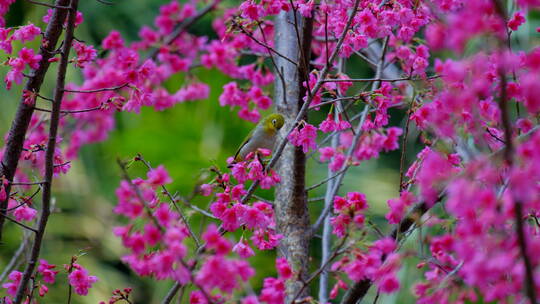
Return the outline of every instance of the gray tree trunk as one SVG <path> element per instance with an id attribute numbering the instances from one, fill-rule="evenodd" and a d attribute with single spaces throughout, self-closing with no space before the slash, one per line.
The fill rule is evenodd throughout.
<path id="1" fill-rule="evenodd" d="M 284 237 L 281 241 L 279 249 L 280 254 L 286 257 L 296 276 L 287 282 L 287 303 L 291 302 L 303 287 L 302 281 L 308 276 L 309 245 L 310 235 L 310 221 L 307 206 L 307 197 L 305 189 L 305 167 L 306 157 L 300 148 L 287 144 L 276 166 L 278 173 L 281 177 L 281 183 L 276 187 L 275 198 L 275 206 L 277 229 Z M 275 86 L 275 100 L 277 111 L 285 117 L 286 123 L 282 131 L 290 129 L 302 105 L 306 90 L 302 85 L 309 71 L 309 64 L 312 24 L 312 19 L 306 19 L 291 12 L 283 12 L 275 18 L 275 48 L 281 54 L 298 63 L 296 65 L 278 56 L 273 55 L 277 68 Z M 307 295 L 307 288 L 297 297 L 302 298 Z M 294 28 L 298 25 L 298 31 Z"/>

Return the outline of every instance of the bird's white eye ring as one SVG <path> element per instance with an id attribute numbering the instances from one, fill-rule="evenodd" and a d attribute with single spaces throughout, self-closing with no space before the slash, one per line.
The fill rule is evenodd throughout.
<path id="1" fill-rule="evenodd" d="M 272 122 L 273 125 L 275 126 L 277 122 L 277 120 L 275 119 L 273 119 Z"/>

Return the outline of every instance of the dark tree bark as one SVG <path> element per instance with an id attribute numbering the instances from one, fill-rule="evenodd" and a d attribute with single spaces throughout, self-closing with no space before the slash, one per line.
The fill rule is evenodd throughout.
<path id="1" fill-rule="evenodd" d="M 21 304 L 25 298 L 26 287 L 34 273 L 39 257 L 42 243 L 51 208 L 51 199 L 54 168 L 54 157 L 59 126 L 61 106 L 64 94 L 66 73 L 69 62 L 69 56 L 74 38 L 74 31 L 76 16 L 78 5 L 78 0 L 71 0 L 69 4 L 69 14 L 67 22 L 65 38 L 61 50 L 61 59 L 58 68 L 57 77 L 50 119 L 49 134 L 45 156 L 45 173 L 43 186 L 41 211 L 36 234 L 32 244 L 31 254 L 28 260 L 15 297 L 14 304 Z"/>
<path id="2" fill-rule="evenodd" d="M 9 182 L 6 190 L 8 197 L 5 201 L 0 202 L 0 242 L 2 239 L 2 235 L 5 219 L 4 215 L 7 213 L 7 203 L 8 203 L 10 190 L 22 151 L 26 135 L 34 109 L 34 107 L 23 102 L 22 96 L 15 117 L 12 123 L 5 146 L 4 155 L 0 167 L 0 177 L 4 176 Z M 41 45 L 39 53 L 42 57 L 39 63 L 39 67 L 31 72 L 28 81 L 25 86 L 24 90 L 37 93 L 39 92 L 46 73 L 50 65 L 49 59 L 56 55 L 56 46 L 63 29 L 63 24 L 67 15 L 67 9 L 54 9 L 54 12 L 48 25 L 43 39 Z M 69 0 L 57 0 L 54 6 L 65 7 L 69 4 Z"/>

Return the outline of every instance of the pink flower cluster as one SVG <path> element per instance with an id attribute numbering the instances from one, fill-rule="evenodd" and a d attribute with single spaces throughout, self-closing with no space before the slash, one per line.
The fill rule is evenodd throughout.
<path id="1" fill-rule="evenodd" d="M 272 100 L 266 95 L 265 95 L 260 87 L 253 85 L 249 91 L 245 92 L 239 88 L 237 82 L 230 82 L 223 87 L 223 92 L 219 98 L 220 105 L 223 106 L 227 105 L 233 107 L 238 105 L 241 109 L 238 113 L 240 118 L 253 122 L 258 122 L 260 118 L 260 115 L 257 109 L 266 110 L 272 105 Z M 257 108 L 249 109 L 249 105 L 250 101 L 254 103 Z"/>
<path id="2" fill-rule="evenodd" d="M 367 252 L 356 250 L 351 257 L 347 256 L 332 265 L 332 271 L 344 271 L 351 280 L 358 281 L 368 279 L 374 282 L 380 292 L 385 293 L 392 293 L 398 291 L 400 287 L 400 283 L 397 277 L 397 273 L 400 268 L 401 263 L 401 259 L 400 255 L 394 252 L 398 246 L 393 239 L 387 238 L 383 238 L 373 243 L 369 248 Z"/>
<path id="3" fill-rule="evenodd" d="M 276 247 L 281 236 L 275 232 L 275 225 L 274 212 L 272 206 L 268 203 L 259 201 L 254 203 L 250 206 L 241 203 L 242 198 L 247 192 L 244 185 L 248 181 L 259 181 L 261 188 L 270 188 L 281 180 L 273 170 L 267 175 L 258 159 L 252 159 L 254 155 L 247 155 L 247 161 L 245 161 L 234 164 L 231 172 L 233 177 L 238 181 L 237 185 L 232 184 L 229 174 L 222 174 L 216 181 L 220 187 L 225 188 L 223 192 L 216 193 L 217 200 L 211 204 L 210 209 L 213 215 L 222 221 L 223 230 L 234 231 L 241 227 L 254 231 L 251 240 L 256 247 L 261 250 L 268 250 Z M 251 255 L 252 251 L 246 241 L 241 241 L 234 247 L 239 254 L 246 256 Z M 214 187 L 207 184 L 205 187 Z"/>
<path id="4" fill-rule="evenodd" d="M 396 150 L 399 146 L 398 140 L 400 135 L 402 134 L 402 129 L 395 127 L 391 127 L 386 130 L 386 134 L 373 131 L 372 132 L 361 135 L 358 143 L 352 155 L 356 161 L 351 163 L 354 165 L 358 165 L 362 161 L 368 160 L 372 158 L 377 158 L 382 151 L 388 152 L 389 151 Z M 335 149 L 331 147 L 323 147 L 319 149 L 320 157 L 320 161 L 323 162 L 330 161 L 329 166 L 330 170 L 334 172 L 342 170 L 347 161 L 344 151 L 351 147 L 353 140 L 353 136 L 352 132 L 346 132 L 341 134 L 340 139 L 340 145 Z"/>
<path id="5" fill-rule="evenodd" d="M 347 129 L 351 128 L 351 126 L 349 122 L 343 119 L 342 115 L 340 114 L 338 119 L 336 120 L 333 116 L 332 114 L 328 114 L 327 118 L 319 125 L 319 130 L 320 130 L 325 133 L 329 133 L 330 132 L 347 130 Z"/>
<path id="6" fill-rule="evenodd" d="M 28 66 L 33 69 L 37 69 L 39 65 L 39 61 L 41 60 L 42 56 L 34 53 L 34 50 L 24 47 L 18 52 L 18 57 L 9 59 L 7 64 L 11 69 L 6 75 L 4 81 L 8 90 L 11 89 L 12 83 L 21 84 L 23 77 L 23 72 L 26 66 Z"/>
<path id="7" fill-rule="evenodd" d="M 24 44 L 26 42 L 33 41 L 35 37 L 41 34 L 41 29 L 33 24 L 28 24 L 30 25 L 21 26 L 17 29 L 0 27 L 0 48 L 7 53 L 11 54 L 13 50 L 13 46 L 12 45 L 13 41 L 19 41 Z M 13 30 L 13 34 L 11 36 L 9 35 Z"/>
<path id="8" fill-rule="evenodd" d="M 215 225 L 209 225 L 202 235 L 206 247 L 204 260 L 198 270 L 193 269 L 194 261 L 188 259 L 188 248 L 184 243 L 191 235 L 188 229 L 180 219 L 180 215 L 171 209 L 168 204 L 159 201 L 158 188 L 173 181 L 162 165 L 149 171 L 146 180 L 136 179 L 133 184 L 123 181 L 117 191 L 119 202 L 114 211 L 131 219 L 129 225 L 115 228 L 115 234 L 122 238 L 122 244 L 132 252 L 122 258 L 139 276 L 152 276 L 159 280 L 172 279 L 184 284 L 192 281 L 205 290 L 204 293 L 192 293 L 191 298 L 206 301 L 205 295 L 216 289 L 228 294 L 241 287 L 241 282 L 245 282 L 254 275 L 254 271 L 245 260 L 226 258 L 234 251 L 244 258 L 254 255 L 252 249 L 242 239 L 234 248 L 229 240 L 223 237 Z M 242 192 L 238 186 L 229 193 L 218 193 L 218 202 L 214 203 L 211 208 L 216 216 L 222 211 L 223 227 L 232 230 L 236 229 L 240 223 L 250 229 L 259 229 L 273 223 L 273 213 L 270 205 L 260 202 L 254 203 L 252 207 L 237 204 L 230 208 L 225 207 L 232 197 L 239 199 Z M 136 221 L 146 222 L 143 229 L 137 229 Z M 220 204 L 224 204 L 225 211 L 219 209 Z M 141 198 L 147 202 L 147 207 L 142 203 Z"/>
<path id="9" fill-rule="evenodd" d="M 389 211 L 385 216 L 390 224 L 399 224 L 403 218 L 408 207 L 410 207 L 416 200 L 415 196 L 410 191 L 402 191 L 399 198 L 390 199 L 387 203 L 389 207 Z"/>
<path id="10" fill-rule="evenodd" d="M 44 297 L 47 293 L 49 289 L 44 283 L 50 284 L 54 284 L 58 273 L 59 271 L 53 270 L 56 266 L 48 263 L 47 261 L 43 259 L 39 261 L 39 265 L 37 269 L 37 274 L 34 283 L 37 288 L 38 293 L 40 297 Z M 1 299 L 6 301 L 6 304 L 11 304 L 15 296 L 23 276 L 24 274 L 14 269 L 8 276 L 9 282 L 2 284 L 2 286 L 6 291 L 7 295 L 11 297 L 5 297 Z"/>
<path id="11" fill-rule="evenodd" d="M 333 228 L 333 233 L 342 239 L 348 232 L 355 228 L 362 228 L 365 220 L 365 216 L 362 212 L 368 208 L 367 200 L 364 194 L 357 192 L 350 192 L 344 197 L 336 196 L 333 203 L 334 211 L 337 215 L 331 219 L 331 224 Z M 354 228 L 349 227 L 352 223 Z"/>
<path id="12" fill-rule="evenodd" d="M 35 218 L 37 214 L 37 210 L 31 207 L 31 198 L 21 198 L 22 203 L 20 203 L 14 199 L 9 199 L 8 204 L 8 210 L 14 217 L 18 221 L 31 221 Z"/>
<path id="13" fill-rule="evenodd" d="M 276 267 L 278 274 L 278 278 L 269 277 L 264 279 L 263 288 L 259 297 L 259 301 L 271 304 L 283 304 L 285 297 L 285 284 L 286 280 L 292 278 L 293 272 L 286 259 L 287 258 L 276 258 Z"/>
<path id="14" fill-rule="evenodd" d="M 249 153 L 246 157 L 246 161 L 239 162 L 234 164 L 231 170 L 232 176 L 238 181 L 239 185 L 236 191 L 239 195 L 243 195 L 243 184 L 250 180 L 259 182 L 262 189 L 269 189 L 281 181 L 280 176 L 273 170 L 271 170 L 266 174 L 265 169 L 257 157 L 254 157 L 258 154 L 260 156 L 270 156 L 270 151 L 265 149 L 258 149 L 256 153 Z M 224 175 L 222 182 L 229 182 L 229 175 Z"/>
<path id="15" fill-rule="evenodd" d="M 5 25 L 5 21 L 4 16 L 8 11 L 11 4 L 15 2 L 15 0 L 1 0 L 0 3 L 0 26 L 4 26 Z"/>
<path id="16" fill-rule="evenodd" d="M 2 287 L 7 290 L 6 291 L 7 294 L 12 297 L 15 297 L 19 285 L 22 278 L 22 273 L 18 271 L 13 271 L 8 275 L 8 280 L 11 281 L 3 284 L 2 283 Z"/>
<path id="17" fill-rule="evenodd" d="M 288 138 L 291 144 L 298 146 L 302 148 L 303 153 L 308 153 L 310 149 L 316 149 L 317 147 L 316 141 L 317 133 L 317 128 L 310 124 L 306 122 L 304 125 L 296 128 L 289 134 Z"/>
<path id="18" fill-rule="evenodd" d="M 89 275 L 87 270 L 79 264 L 74 263 L 69 267 L 72 267 L 72 271 L 68 276 L 68 280 L 69 284 L 73 287 L 75 292 L 80 295 L 86 296 L 88 294 L 88 290 L 92 287 L 93 283 L 98 282 L 98 277 Z"/>

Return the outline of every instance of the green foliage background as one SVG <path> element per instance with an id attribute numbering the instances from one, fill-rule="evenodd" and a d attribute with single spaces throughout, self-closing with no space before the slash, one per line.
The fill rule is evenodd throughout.
<path id="1" fill-rule="evenodd" d="M 111 211 L 116 202 L 114 191 L 120 179 L 116 158 L 128 159 L 140 153 L 155 166 L 163 163 L 175 181 L 168 189 L 184 195 L 192 191 L 196 180 L 214 163 L 224 166 L 226 158 L 234 153 L 237 146 L 253 125 L 238 118 L 235 112 L 219 106 L 218 101 L 222 86 L 230 80 L 218 71 L 198 69 L 193 74 L 212 88 L 208 100 L 182 104 L 161 112 L 145 109 L 139 114 L 117 113 L 116 128 L 105 142 L 84 147 L 78 160 L 72 163 L 72 168 L 68 174 L 55 181 L 54 194 L 57 211 L 50 219 L 42 256 L 51 263 L 60 265 L 69 263 L 71 256 L 84 252 L 78 261 L 100 279 L 87 297 L 74 296 L 73 303 L 96 303 L 109 298 L 113 289 L 128 287 L 134 288 L 134 303 L 158 303 L 171 285 L 170 281 L 156 281 L 135 276 L 119 259 L 126 252 L 111 232 L 112 227 L 123 222 Z M 118 30 L 128 42 L 135 40 L 141 25 L 151 25 L 160 5 L 170 2 L 162 0 L 113 0 L 114 5 L 108 6 L 93 0 L 85 0 L 80 5 L 86 21 L 76 30 L 76 37 L 96 46 L 113 29 Z M 387 210 L 386 200 L 398 195 L 399 171 L 399 150 L 364 163 L 350 171 L 340 192 L 359 191 L 366 194 L 370 205 L 369 218 L 385 232 L 389 230 L 383 217 Z M 402 287 L 399 293 L 380 297 L 379 303 L 414 303 L 410 287 L 421 275 L 415 267 L 416 258 L 409 258 L 401 271 Z M 8 16 L 8 26 L 20 25 L 30 21 L 40 24 L 46 9 L 19 0 L 12 6 Z M 5 134 L 8 130 L 21 94 L 21 86 L 16 86 L 9 92 L 2 85 L 0 99 L 0 134 Z M 265 252 L 250 260 L 258 275 L 250 282 L 255 290 L 260 290 L 263 277 L 275 275 L 274 253 Z M 8 224 L 5 243 L 0 244 L 0 270 L 9 261 L 21 238 L 21 230 L 16 225 Z M 66 274 L 61 272 L 45 303 L 65 303 L 67 295 Z M 308 163 L 307 185 L 311 185 L 326 177 L 326 166 L 312 159 Z M 191 28 L 190 32 L 215 37 L 210 24 L 214 15 L 210 14 Z M 358 59 L 346 68 L 355 77 L 371 77 L 372 71 Z M 51 95 L 56 65 L 52 65 L 42 91 L 42 95 Z M 175 75 L 165 84 L 172 93 L 182 86 L 185 75 Z M 320 240 L 316 237 L 312 243 L 314 270 L 320 263 Z M 403 110 L 393 110 L 391 125 L 403 126 Z M 328 108 L 323 108 L 319 113 L 310 115 L 310 122 L 319 123 L 326 115 Z M 412 139 L 408 148 L 407 159 L 411 160 L 420 148 Z M 139 163 L 130 168 L 130 176 L 143 176 L 146 172 Z M 70 69 L 68 80 L 77 83 L 82 81 L 78 70 Z M 322 201 L 309 204 L 314 220 L 321 209 Z M 191 214 L 192 226 L 199 230 L 203 223 L 200 216 Z M 404 248 L 418 246 L 417 233 L 413 233 Z M 324 196 L 324 186 L 309 193 L 311 198 Z M 209 203 L 205 198 L 197 198 L 195 203 L 204 209 Z M 262 191 L 260 195 L 271 200 L 273 195 L 271 191 Z M 0 74 L 2 80 L 7 70 L 1 67 Z M 236 1 L 224 1 L 225 5 L 235 5 Z M 375 296 L 372 288 L 368 302 Z"/>

